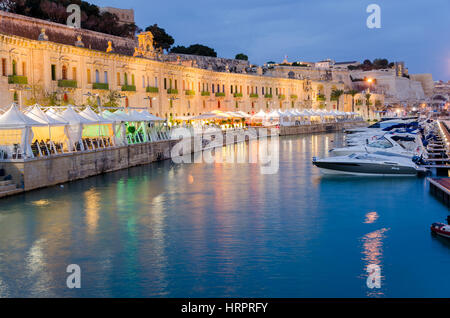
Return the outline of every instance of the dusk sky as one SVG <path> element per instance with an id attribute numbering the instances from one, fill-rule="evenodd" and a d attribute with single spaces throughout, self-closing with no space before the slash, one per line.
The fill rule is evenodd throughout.
<path id="1" fill-rule="evenodd" d="M 174 37 L 176 45 L 203 44 L 214 48 L 220 57 L 232 57 L 241 52 L 248 55 L 251 63 L 260 64 L 270 61 L 281 62 L 287 54 L 289 61 L 316 61 L 328 58 L 340 61 L 386 58 L 390 61 L 405 61 L 410 73 L 433 73 L 433 80 L 450 80 L 450 16 L 450 0 L 411 0 L 407 1 L 391 0 L 347 0 L 343 1 L 329 0 L 304 1 L 296 0 L 234 0 L 220 1 L 202 0 L 180 1 L 176 0 L 166 1 L 131 0 L 127 1 L 113 0 L 87 0 L 101 6 L 109 6 L 121 8 L 134 8 L 137 25 L 142 28 L 156 23 Z M 367 16 L 366 7 L 372 3 L 378 4 L 381 8 L 381 29 L 369 29 L 366 25 Z"/>

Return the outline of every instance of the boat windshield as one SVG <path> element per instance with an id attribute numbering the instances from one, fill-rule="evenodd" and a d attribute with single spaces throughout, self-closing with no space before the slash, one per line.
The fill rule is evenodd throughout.
<path id="1" fill-rule="evenodd" d="M 381 139 L 368 144 L 369 147 L 379 148 L 384 149 L 388 148 L 392 148 L 394 146 L 389 141 L 385 139 Z"/>

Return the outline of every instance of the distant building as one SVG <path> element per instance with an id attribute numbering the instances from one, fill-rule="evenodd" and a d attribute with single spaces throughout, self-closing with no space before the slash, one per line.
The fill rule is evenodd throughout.
<path id="1" fill-rule="evenodd" d="M 333 68 L 336 69 L 342 69 L 347 70 L 349 66 L 355 66 L 355 67 L 360 65 L 361 64 L 357 61 L 349 61 L 347 62 L 338 62 L 334 63 Z"/>
<path id="2" fill-rule="evenodd" d="M 315 67 L 321 69 L 330 69 L 335 62 L 333 60 L 329 59 L 321 61 L 315 63 Z"/>
<path id="3" fill-rule="evenodd" d="M 395 62 L 394 65 L 395 70 L 396 74 L 396 76 L 401 77 L 407 75 L 408 75 L 408 70 L 409 69 L 405 68 L 405 63 L 402 61 L 398 62 Z"/>
<path id="4" fill-rule="evenodd" d="M 434 84 L 432 76 L 432 74 L 411 74 L 410 77 L 411 80 L 420 82 L 422 85 L 424 92 L 427 97 L 431 96 L 433 93 L 434 88 Z"/>
<path id="5" fill-rule="evenodd" d="M 132 9 L 122 9 L 110 7 L 101 7 L 100 10 L 101 13 L 106 12 L 108 12 L 116 15 L 119 19 L 119 23 L 122 24 L 133 24 L 135 23 L 134 16 L 134 10 Z"/>

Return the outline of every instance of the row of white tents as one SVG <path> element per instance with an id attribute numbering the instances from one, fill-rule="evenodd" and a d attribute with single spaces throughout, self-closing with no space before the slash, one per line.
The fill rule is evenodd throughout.
<path id="1" fill-rule="evenodd" d="M 43 107 L 39 105 L 31 106 L 22 112 L 16 104 L 12 104 L 7 111 L 0 115 L 0 159 L 11 158 L 31 158 L 44 153 L 47 155 L 68 152 L 111 146 L 119 146 L 133 143 L 169 139 L 167 133 L 163 131 L 163 125 L 157 124 L 165 120 L 155 116 L 146 111 L 131 110 L 130 112 L 119 110 L 111 113 L 108 109 L 98 114 L 88 106 L 82 110 L 78 107 L 73 106 L 57 107 Z M 35 148 L 34 153 L 32 148 L 33 144 Z"/>
<path id="2" fill-rule="evenodd" d="M 206 113 L 201 114 L 196 116 L 179 116 L 174 118 L 175 120 L 186 121 L 206 120 L 221 119 L 232 118 L 239 119 L 237 118 L 254 119 L 266 119 L 286 117 L 320 117 L 353 118 L 359 116 L 359 114 L 354 112 L 329 111 L 323 110 L 304 109 L 302 110 L 293 109 L 284 111 L 282 110 L 274 110 L 267 112 L 261 110 L 257 113 L 252 115 L 246 113 L 242 111 L 224 111 L 216 110 Z"/>
<path id="3" fill-rule="evenodd" d="M 281 118 L 282 117 L 340 117 L 351 118 L 359 115 L 358 113 L 352 112 L 330 111 L 322 110 L 306 109 L 300 110 L 295 109 L 289 110 L 284 111 L 280 110 L 275 110 L 266 113 L 262 110 L 251 117 L 257 119 Z"/>

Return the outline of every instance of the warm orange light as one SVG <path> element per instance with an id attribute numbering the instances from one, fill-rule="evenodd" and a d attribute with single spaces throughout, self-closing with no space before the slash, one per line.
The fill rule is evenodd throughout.
<path id="1" fill-rule="evenodd" d="M 372 83 L 374 81 L 372 80 L 374 79 L 371 78 L 367 79 L 368 84 L 369 83 Z"/>

